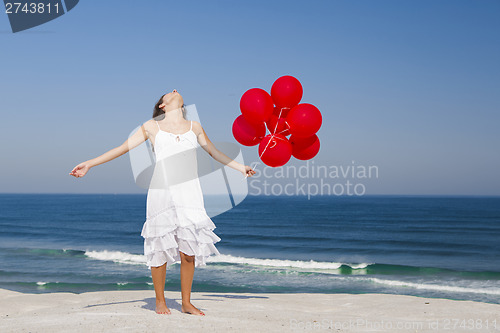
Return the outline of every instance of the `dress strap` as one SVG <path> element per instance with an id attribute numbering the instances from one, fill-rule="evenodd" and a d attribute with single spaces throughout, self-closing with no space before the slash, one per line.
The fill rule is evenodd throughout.
<path id="1" fill-rule="evenodd" d="M 192 119 L 191 122 L 191 126 L 190 130 L 192 130 Z"/>
<path id="2" fill-rule="evenodd" d="M 157 121 L 155 121 L 157 125 L 159 130 L 161 130 Z"/>

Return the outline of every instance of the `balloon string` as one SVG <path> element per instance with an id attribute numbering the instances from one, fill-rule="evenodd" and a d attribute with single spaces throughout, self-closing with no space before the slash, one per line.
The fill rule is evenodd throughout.
<path id="1" fill-rule="evenodd" d="M 273 148 L 276 144 L 276 141 L 273 140 L 273 138 L 276 139 L 282 140 L 283 141 L 287 141 L 287 139 L 279 138 L 281 137 L 275 136 L 278 134 L 271 134 L 271 136 L 264 149 L 260 155 L 259 158 L 262 158 L 263 155 L 269 146 L 272 140 L 273 141 L 274 145 L 271 147 L 269 148 Z"/>
<path id="2" fill-rule="evenodd" d="M 262 158 L 263 155 L 269 146 L 273 138 L 278 139 L 283 141 L 287 141 L 288 140 L 279 137 L 274 134 L 271 134 L 271 136 L 264 149 L 260 155 L 259 158 Z M 255 171 L 257 165 L 257 161 L 255 164 L 255 167 L 251 169 Z M 274 145 L 270 148 L 273 148 L 276 144 L 275 140 L 274 142 L 273 140 Z M 248 176 L 249 175 L 245 175 L 245 180 Z"/>
<path id="3" fill-rule="evenodd" d="M 278 136 L 275 136 L 275 140 L 276 139 L 284 141 L 288 141 L 286 138 L 284 139 Z"/>
<path id="4" fill-rule="evenodd" d="M 290 126 L 286 120 L 284 121 L 288 128 L 289 130 Z"/>
<path id="5" fill-rule="evenodd" d="M 282 112 L 283 108 L 280 108 L 280 110 L 277 121 L 276 122 L 274 130 L 272 133 L 273 134 L 275 134 L 278 126 L 279 120 L 281 117 Z"/>
<path id="6" fill-rule="evenodd" d="M 281 117 L 283 110 L 284 109 L 290 109 L 287 107 L 282 107 L 281 109 L 280 107 L 280 112 L 278 116 L 274 130 L 272 133 L 272 134 L 276 134 L 276 131 L 278 126 L 279 120 Z M 281 133 L 284 131 L 280 132 Z"/>
<path id="7" fill-rule="evenodd" d="M 272 140 L 274 144 L 272 147 L 269 148 L 273 148 L 276 144 L 276 141 L 273 140 L 273 138 L 278 139 L 284 141 L 288 141 L 285 139 L 281 138 L 275 135 L 282 133 L 288 129 L 286 129 L 278 133 L 276 133 L 279 119 L 280 118 L 283 111 L 286 107 L 282 107 L 278 116 L 275 127 L 273 132 L 271 132 L 271 131 L 267 125 L 267 123 L 265 123 L 266 126 L 271 133 L 271 136 L 264 149 L 260 155 L 259 154 L 259 158 L 262 158 L 263 155 L 269 146 Z M 288 124 L 285 119 L 285 122 L 288 126 Z M 251 168 L 254 170 L 255 172 L 255 168 Z M 247 176 L 244 177 L 247 178 Z"/>
<path id="8" fill-rule="evenodd" d="M 273 148 L 277 143 L 271 139 L 276 138 L 284 141 L 288 141 L 275 135 L 280 134 L 286 131 L 287 129 L 283 130 L 278 133 L 276 133 L 278 124 L 282 114 L 284 108 L 285 109 L 289 109 L 286 107 L 282 107 L 278 116 L 278 118 L 275 125 L 274 131 L 271 132 L 271 130 L 268 126 L 268 125 L 265 121 L 264 123 L 266 127 L 271 133 L 271 136 L 264 149 L 260 155 L 259 154 L 259 158 L 262 158 L 263 155 L 269 146 L 269 144 L 273 141 L 274 145 L 270 148 Z M 255 162 L 255 167 L 251 169 L 255 171 L 257 164 L 257 162 Z M 254 140 L 258 138 L 260 139 L 265 137 L 260 137 L 254 137 Z M 245 175 L 245 180 L 248 176 L 249 175 Z M 288 124 L 285 119 L 285 122 L 288 126 Z"/>
<path id="9" fill-rule="evenodd" d="M 264 153 L 267 149 L 274 135 L 272 134 L 271 133 L 271 137 L 267 143 L 263 151 L 260 155 L 259 158 L 261 158 Z M 251 169 L 255 171 L 256 165 L 257 167 L 257 162 L 255 162 L 255 167 Z M 264 122 L 265 125 L 268 130 L 270 130 L 267 125 L 268 124 Z M 244 179 L 245 179 L 249 176 L 247 175 L 246 174 Z M 254 137 L 254 139 L 256 138 L 258 137 Z M 262 138 L 264 137 L 260 137 L 258 138 Z"/>
<path id="10" fill-rule="evenodd" d="M 276 135 L 284 132 L 288 129 L 286 129 L 278 133 L 276 133 L 279 120 L 283 111 L 286 107 L 282 107 L 281 109 L 280 107 L 280 112 L 278 116 L 274 130 L 271 134 L 271 136 L 264 149 L 260 155 L 259 158 L 262 158 L 263 155 L 269 146 L 269 145 L 273 138 L 277 138 L 278 139 L 283 140 L 283 139 L 276 136 Z M 276 144 L 275 140 L 274 142 L 273 140 L 274 144 L 271 148 L 273 148 Z M 287 123 L 285 119 L 285 123 L 289 126 Z M 267 127 L 267 122 L 266 125 Z"/>
<path id="11" fill-rule="evenodd" d="M 265 126 L 266 129 L 269 130 L 270 133 L 271 131 L 266 122 L 264 122 Z"/>
<path id="12" fill-rule="evenodd" d="M 258 163 L 256 162 L 255 161 L 255 165 L 252 169 L 254 172 Z M 247 174 L 246 173 L 244 180 L 245 179 L 249 176 Z"/>
<path id="13" fill-rule="evenodd" d="M 274 136 L 274 134 L 271 134 L 271 136 L 266 145 L 264 149 L 260 155 L 259 158 L 262 158 L 263 155 L 267 149 L 270 143 Z"/>
<path id="14" fill-rule="evenodd" d="M 280 134 L 285 132 L 289 129 L 286 129 L 277 133 L 275 134 Z"/>

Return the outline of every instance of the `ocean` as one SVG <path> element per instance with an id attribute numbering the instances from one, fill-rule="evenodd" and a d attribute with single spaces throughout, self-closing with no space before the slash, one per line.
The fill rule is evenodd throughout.
<path id="1" fill-rule="evenodd" d="M 217 227 L 214 231 L 222 240 L 215 244 L 222 256 L 210 256 L 206 266 L 196 268 L 192 290 L 208 292 L 313 293 L 378 293 L 477 301 L 500 304 L 500 197 L 386 196 L 316 196 L 309 199 L 304 196 L 249 196 L 233 209 L 212 218 Z M 69 292 L 76 293 L 107 290 L 150 290 L 154 293 L 150 271 L 143 255 L 143 239 L 140 235 L 146 212 L 146 194 L 0 194 L 0 288 L 31 293 Z M 166 290 L 180 291 L 180 263 L 167 269 Z"/>

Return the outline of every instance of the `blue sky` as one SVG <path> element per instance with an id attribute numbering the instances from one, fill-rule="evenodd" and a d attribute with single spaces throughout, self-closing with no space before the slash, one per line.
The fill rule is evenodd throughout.
<path id="1" fill-rule="evenodd" d="M 283 75 L 293 75 L 301 81 L 304 91 L 302 102 L 315 104 L 323 114 L 323 125 L 318 133 L 322 146 L 313 164 L 327 166 L 376 165 L 380 173 L 378 179 L 364 180 L 367 194 L 429 194 L 500 195 L 500 156 L 498 148 L 500 141 L 500 23 L 500 2 L 496 1 L 257 1 L 248 2 L 218 1 L 167 2 L 159 0 L 143 2 L 110 1 L 82 1 L 70 12 L 55 20 L 24 32 L 12 34 L 6 14 L 0 15 L 1 60 L 2 64 L 0 110 L 2 118 L 0 192 L 145 193 L 134 182 L 127 155 L 93 169 L 81 180 L 67 175 L 76 164 L 99 155 L 125 141 L 131 130 L 151 117 L 153 105 L 164 92 L 177 88 L 187 104 L 195 104 L 210 140 L 235 142 L 231 132 L 232 121 L 239 115 L 239 99 L 248 88 L 259 87 L 269 91 L 274 80 Z M 247 164 L 259 161 L 256 147 L 241 147 Z M 305 162 L 291 159 L 289 165 L 302 166 Z"/>

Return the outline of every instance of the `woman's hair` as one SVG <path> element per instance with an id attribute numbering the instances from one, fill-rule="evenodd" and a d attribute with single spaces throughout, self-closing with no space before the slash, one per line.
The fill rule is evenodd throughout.
<path id="1" fill-rule="evenodd" d="M 164 118 L 164 116 L 165 112 L 161 109 L 159 107 L 163 102 L 163 98 L 165 95 L 164 93 L 155 105 L 154 107 L 153 118 L 153 119 L 160 120 Z M 186 120 L 186 106 L 184 103 L 181 107 L 184 120 L 185 118 Z"/>

